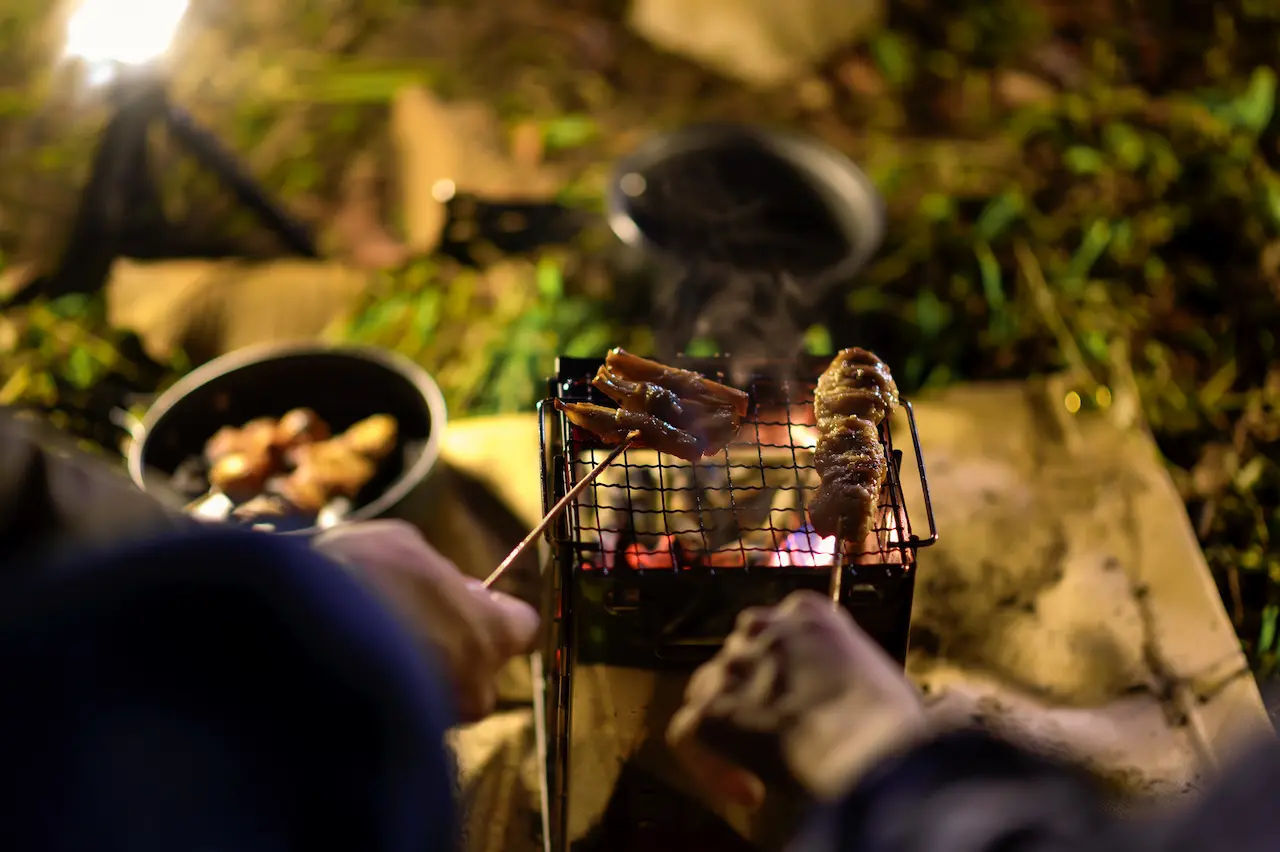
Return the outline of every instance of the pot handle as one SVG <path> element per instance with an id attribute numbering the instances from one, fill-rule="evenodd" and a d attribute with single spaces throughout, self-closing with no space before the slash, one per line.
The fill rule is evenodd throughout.
<path id="1" fill-rule="evenodd" d="M 134 443 L 140 443 L 145 431 L 142 420 L 123 407 L 113 407 L 109 414 L 112 424 L 124 431 Z"/>

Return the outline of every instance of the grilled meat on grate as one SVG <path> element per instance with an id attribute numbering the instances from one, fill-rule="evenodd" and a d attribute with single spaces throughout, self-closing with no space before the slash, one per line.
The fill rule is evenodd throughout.
<path id="1" fill-rule="evenodd" d="M 839 353 L 818 380 L 814 401 L 818 438 L 814 461 L 821 480 L 816 494 L 809 504 L 809 516 L 815 531 L 824 537 L 835 535 L 838 529 L 846 541 L 862 543 L 872 524 L 888 469 L 888 462 L 879 439 L 880 424 L 897 408 L 899 399 L 897 388 L 887 367 L 876 355 L 864 349 L 850 348 Z"/>

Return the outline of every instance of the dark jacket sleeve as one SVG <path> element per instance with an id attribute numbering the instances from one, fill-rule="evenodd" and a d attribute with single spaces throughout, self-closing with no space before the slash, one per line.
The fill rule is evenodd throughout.
<path id="1" fill-rule="evenodd" d="M 93 457 L 40 423 L 17 416 L 12 410 L 0 410 L 0 571 L 11 571 L 18 565 L 55 558 L 82 548 L 94 548 L 191 526 L 191 522 L 136 488 L 126 475 L 105 458 Z"/>
<path id="2" fill-rule="evenodd" d="M 1104 809 L 1101 793 L 1086 773 L 1030 753 L 978 730 L 948 733 L 878 767 L 864 779 L 834 815 L 839 850 L 865 852 L 1036 852 L 1047 850 L 1103 849 L 1116 821 Z"/>
<path id="3" fill-rule="evenodd" d="M 948 733 L 884 764 L 868 775 L 841 805 L 824 815 L 826 837 L 833 837 L 838 852 L 1121 852 L 1206 852 L 1219 849 L 1253 852 L 1280 848 L 1280 811 L 1272 804 L 1280 777 L 1280 745 L 1273 737 L 1258 743 L 1210 784 L 1201 796 L 1170 805 L 1157 814 L 1136 818 L 1120 817 L 1092 778 L 1081 770 L 1031 753 L 979 730 Z"/>

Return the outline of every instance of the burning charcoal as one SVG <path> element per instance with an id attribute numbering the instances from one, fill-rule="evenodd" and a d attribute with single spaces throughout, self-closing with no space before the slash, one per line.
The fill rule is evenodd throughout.
<path id="1" fill-rule="evenodd" d="M 277 422 L 271 418 L 258 418 L 247 423 L 240 427 L 223 427 L 205 444 L 205 457 L 211 464 L 223 457 L 237 453 L 262 454 L 268 453 L 275 440 Z"/>
<path id="2" fill-rule="evenodd" d="M 248 500 L 260 493 L 272 471 L 272 459 L 264 450 L 256 453 L 246 452 L 236 452 L 225 455 L 217 459 L 210 468 L 209 479 L 211 487 L 225 493 L 235 501 Z"/>
<path id="3" fill-rule="evenodd" d="M 633 542 L 624 550 L 624 561 L 627 566 L 634 569 L 645 570 L 653 569 L 660 570 L 673 570 L 679 568 L 681 563 L 678 544 L 674 546 L 671 536 L 664 536 L 652 550 L 637 542 Z"/>
<path id="4" fill-rule="evenodd" d="M 274 437 L 274 445 L 286 451 L 300 445 L 326 440 L 331 436 L 329 425 L 312 410 L 307 408 L 298 408 L 290 411 L 281 417 L 276 426 Z"/>
<path id="5" fill-rule="evenodd" d="M 398 425 L 395 419 L 388 415 L 374 415 L 358 422 L 352 426 L 337 439 L 358 454 L 367 458 L 378 460 L 388 455 L 395 447 L 398 431 Z"/>

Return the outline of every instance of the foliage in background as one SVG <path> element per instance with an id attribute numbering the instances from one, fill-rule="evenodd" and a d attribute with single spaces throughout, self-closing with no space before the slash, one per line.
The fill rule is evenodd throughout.
<path id="1" fill-rule="evenodd" d="M 145 400 L 167 381 L 190 367 L 184 361 L 161 365 L 146 357 L 136 336 L 108 325 L 101 300 L 77 295 L 0 313 L 0 406 L 20 406 L 44 415 L 56 426 L 76 436 L 88 450 L 118 449 L 127 435 L 121 416 L 137 400 Z"/>
<path id="2" fill-rule="evenodd" d="M 450 410 L 454 415 L 526 411 L 545 394 L 545 381 L 558 355 L 591 357 L 614 345 L 645 346 L 642 333 L 622 326 L 609 301 L 568 290 L 558 259 L 549 256 L 532 263 L 512 262 L 482 272 L 448 267 L 431 261 L 421 261 L 385 279 L 340 335 L 344 340 L 386 347 L 430 368 L 443 389 Z"/>

